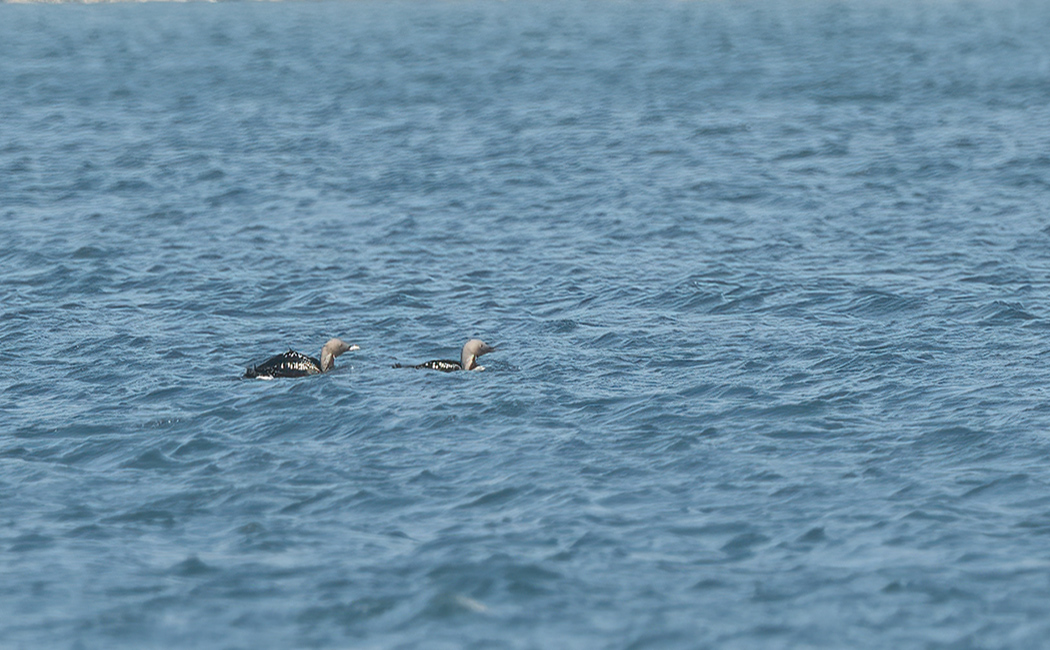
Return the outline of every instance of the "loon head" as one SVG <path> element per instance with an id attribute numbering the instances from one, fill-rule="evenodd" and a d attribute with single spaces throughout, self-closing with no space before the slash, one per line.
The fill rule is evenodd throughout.
<path id="1" fill-rule="evenodd" d="M 359 346 L 348 344 L 337 338 L 331 338 L 323 347 L 321 353 L 321 372 L 328 372 L 334 365 L 334 359 L 343 353 L 348 351 L 359 350 Z"/>
<path id="2" fill-rule="evenodd" d="M 476 364 L 477 358 L 490 352 L 496 351 L 497 348 L 488 345 L 478 339 L 470 339 L 464 346 L 461 353 L 461 367 L 465 370 L 481 370 L 484 368 Z"/>

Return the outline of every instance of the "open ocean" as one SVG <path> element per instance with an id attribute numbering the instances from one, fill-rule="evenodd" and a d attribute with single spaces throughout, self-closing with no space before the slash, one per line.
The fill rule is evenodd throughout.
<path id="1" fill-rule="evenodd" d="M 1033 0 L 805 0 L 413 2 L 54 5 L 0 4 L 0 649 L 390 649 L 1050 648 L 1050 3 Z M 291 348 L 313 355 L 333 335 L 359 345 L 326 374 L 297 380 L 239 380 L 246 366 Z M 444 374 L 391 366 L 454 357 L 472 336 L 498 346 L 481 372 Z"/>

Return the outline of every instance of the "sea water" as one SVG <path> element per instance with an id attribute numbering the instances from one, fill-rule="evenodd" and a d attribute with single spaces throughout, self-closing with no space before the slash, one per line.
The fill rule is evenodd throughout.
<path id="1" fill-rule="evenodd" d="M 414 2 L 61 5 L 0 5 L 0 648 L 1038 648 L 1050 641 L 1050 4 L 1028 0 L 806 0 Z M 291 348 L 315 356 L 333 335 L 359 345 L 324 376 L 264 382 L 238 379 L 246 366 Z M 443 374 L 391 367 L 451 357 L 473 336 L 497 346 L 480 372 Z"/>

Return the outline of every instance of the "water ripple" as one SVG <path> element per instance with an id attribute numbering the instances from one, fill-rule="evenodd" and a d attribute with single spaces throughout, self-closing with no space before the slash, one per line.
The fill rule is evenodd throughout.
<path id="1" fill-rule="evenodd" d="M 425 3 L 0 5 L 0 171 L 0 415 L 0 485 L 3 639 L 16 647 L 344 647 L 840 647 L 1040 647 L 1046 637 L 1047 429 L 1047 188 L 1046 8 L 1036 3 L 666 3 Z M 267 382 L 239 380 L 246 365 L 290 348 L 313 354 L 332 335 L 360 344 L 323 377 Z M 499 344 L 482 373 L 439 374 L 392 368 L 393 363 L 455 357 L 470 336 Z"/>

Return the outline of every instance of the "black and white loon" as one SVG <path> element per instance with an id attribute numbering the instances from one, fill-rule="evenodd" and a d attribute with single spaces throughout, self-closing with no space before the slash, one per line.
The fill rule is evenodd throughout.
<path id="1" fill-rule="evenodd" d="M 359 346 L 348 344 L 337 338 L 332 338 L 323 347 L 321 351 L 320 360 L 292 350 L 282 354 L 274 356 L 257 365 L 247 368 L 243 378 L 249 378 L 272 379 L 278 377 L 299 377 L 327 372 L 334 367 L 334 359 L 346 351 L 360 350 Z"/>
<path id="2" fill-rule="evenodd" d="M 394 365 L 395 368 L 407 367 L 419 369 L 430 369 L 448 372 L 463 370 L 484 370 L 484 367 L 477 364 L 477 358 L 483 355 L 498 350 L 477 339 L 470 339 L 463 347 L 460 361 L 448 360 L 432 360 L 421 364 L 410 366 Z"/>

